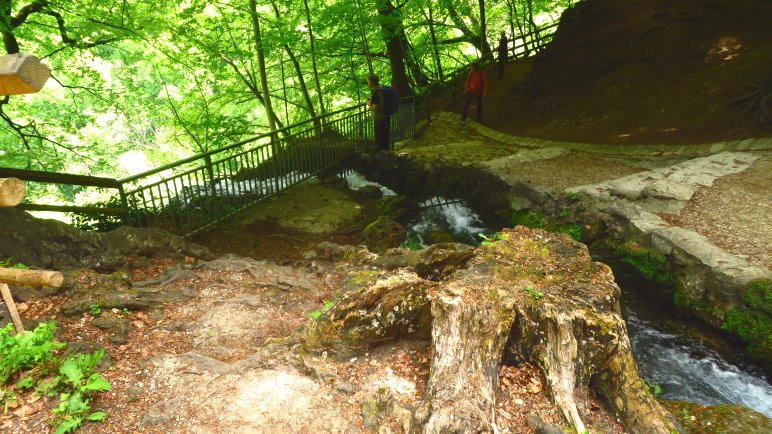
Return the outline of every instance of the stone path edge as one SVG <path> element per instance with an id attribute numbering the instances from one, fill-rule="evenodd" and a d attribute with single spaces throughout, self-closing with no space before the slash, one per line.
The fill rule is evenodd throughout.
<path id="1" fill-rule="evenodd" d="M 672 145 L 641 145 L 621 144 L 613 145 L 555 141 L 529 137 L 515 136 L 494 130 L 476 122 L 468 121 L 466 125 L 476 130 L 479 134 L 502 143 L 524 146 L 545 148 L 552 147 L 559 147 L 575 151 L 599 154 L 618 155 L 648 155 L 657 154 L 663 156 L 694 156 L 707 155 L 725 151 L 765 151 L 772 150 L 772 138 L 757 138 L 702 144 L 676 146 Z M 439 112 L 435 114 L 437 118 L 456 119 L 459 115 L 448 112 Z"/>

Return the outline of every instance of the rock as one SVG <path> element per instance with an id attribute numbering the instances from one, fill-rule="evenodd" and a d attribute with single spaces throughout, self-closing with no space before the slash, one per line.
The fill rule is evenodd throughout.
<path id="1" fill-rule="evenodd" d="M 533 415 L 529 415 L 527 418 L 527 422 L 528 426 L 532 428 L 536 434 L 564 434 L 563 429 L 559 426 L 547 423 L 543 421 L 537 416 Z"/>
<path id="2" fill-rule="evenodd" d="M 122 344 L 127 342 L 129 334 L 132 328 L 130 322 L 127 318 L 110 316 L 99 316 L 92 321 L 93 325 L 101 330 L 108 332 L 110 335 L 109 339 L 112 344 Z"/>
<path id="3" fill-rule="evenodd" d="M 671 401 L 664 401 L 663 405 L 678 419 L 686 434 L 718 433 L 727 434 L 772 433 L 772 420 L 764 415 L 739 405 L 723 404 L 708 406 L 702 406 L 691 402 Z"/>
<path id="4" fill-rule="evenodd" d="M 366 226 L 363 232 L 363 237 L 369 250 L 378 253 L 384 252 L 388 249 L 400 246 L 407 234 L 405 227 L 388 217 L 381 216 L 373 222 Z"/>
<path id="5" fill-rule="evenodd" d="M 56 220 L 40 219 L 34 217 L 22 210 L 12 207 L 0 209 L 0 220 L 3 224 L 0 228 L 0 257 L 13 257 L 17 262 L 36 267 L 59 270 L 69 270 L 81 268 L 88 268 L 106 272 L 111 272 L 127 267 L 127 256 L 176 257 L 184 255 L 200 258 L 208 258 L 210 254 L 206 248 L 189 242 L 177 236 L 159 229 L 140 229 L 123 226 L 106 233 L 98 233 L 83 231 Z"/>
<path id="6" fill-rule="evenodd" d="M 147 411 L 143 417 L 143 424 L 148 425 L 157 425 L 169 422 L 173 417 L 177 404 L 169 400 L 165 400 L 156 403 Z"/>

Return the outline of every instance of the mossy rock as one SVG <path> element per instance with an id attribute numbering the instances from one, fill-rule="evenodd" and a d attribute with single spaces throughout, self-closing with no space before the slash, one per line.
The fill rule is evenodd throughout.
<path id="1" fill-rule="evenodd" d="M 373 252 L 382 253 L 391 248 L 399 247 L 404 239 L 406 238 L 407 232 L 404 226 L 398 223 L 389 217 L 381 216 L 365 228 L 363 232 L 363 237 L 369 250 Z"/>
<path id="2" fill-rule="evenodd" d="M 744 306 L 733 308 L 727 312 L 722 328 L 738 335 L 742 340 L 748 344 L 747 351 L 754 358 L 768 366 L 772 365 L 772 312 L 772 281 L 768 279 L 758 279 L 748 283 L 744 295 Z"/>
<path id="3" fill-rule="evenodd" d="M 691 402 L 673 401 L 662 401 L 663 406 L 675 416 L 687 434 L 701 434 L 706 433 L 729 434 L 772 433 L 772 420 L 762 414 L 739 405 L 724 404 L 709 406 L 702 406 Z"/>

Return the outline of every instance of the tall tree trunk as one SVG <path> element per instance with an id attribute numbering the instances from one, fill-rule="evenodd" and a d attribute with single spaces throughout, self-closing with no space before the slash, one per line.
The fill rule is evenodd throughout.
<path id="1" fill-rule="evenodd" d="M 541 42 L 538 27 L 534 21 L 533 16 L 533 0 L 527 0 L 529 26 L 532 30 L 536 38 L 536 46 L 535 51 L 539 51 L 541 48 Z"/>
<path id="2" fill-rule="evenodd" d="M 431 2 L 428 2 L 428 16 L 429 28 L 432 41 L 433 54 L 437 70 L 438 80 L 443 80 L 443 74 L 441 62 L 435 30 L 434 28 L 433 13 Z"/>
<path id="3" fill-rule="evenodd" d="M 283 48 L 288 55 L 293 65 L 303 97 L 305 101 L 307 110 L 312 118 L 316 118 L 316 112 L 305 81 L 302 69 L 291 47 L 287 44 L 283 44 Z M 277 19 L 281 20 L 281 15 L 275 1 L 271 2 Z M 318 120 L 315 120 L 315 124 L 318 128 Z M 287 121 L 288 125 L 291 122 Z M 282 67 L 283 69 L 283 62 Z"/>
<path id="4" fill-rule="evenodd" d="M 517 46 L 516 42 L 517 38 L 514 36 L 516 35 L 515 26 L 516 11 L 513 0 L 506 0 L 507 6 L 509 22 L 510 30 L 510 37 L 512 41 L 513 47 L 513 55 L 517 56 L 516 51 L 516 46 Z"/>
<path id="5" fill-rule="evenodd" d="M 264 106 L 266 110 L 270 131 L 276 132 L 276 116 L 272 107 L 265 65 L 265 58 L 259 23 L 259 18 L 256 6 L 256 0 L 249 0 L 249 11 L 252 20 L 255 43 L 255 48 L 258 59 L 258 65 L 263 97 Z"/>
<path id="6" fill-rule="evenodd" d="M 382 32 L 386 45 L 391 68 L 393 82 L 397 88 L 401 96 L 412 96 L 413 94 L 406 72 L 405 65 L 406 53 L 400 36 L 401 32 L 401 18 L 398 12 L 390 0 L 379 0 L 378 5 L 378 10 Z"/>
<path id="7" fill-rule="evenodd" d="M 320 109 L 322 114 L 325 114 L 326 112 L 322 90 L 320 84 L 316 58 L 315 37 L 312 28 L 310 10 L 308 4 L 308 0 L 303 0 L 306 15 L 309 39 L 310 39 L 310 44 L 312 61 L 313 73 L 316 89 L 319 100 Z"/>
<path id="8" fill-rule="evenodd" d="M 485 4 L 484 0 L 478 0 L 479 5 L 480 21 L 480 33 L 481 43 L 479 48 L 482 53 L 486 53 L 485 48 L 488 44 L 487 37 L 486 18 L 485 9 Z M 490 53 L 492 58 L 492 52 L 488 47 L 488 53 Z"/>
<path id="9" fill-rule="evenodd" d="M 354 0 L 354 3 L 357 10 L 357 15 L 358 19 L 357 23 L 360 31 L 360 35 L 362 40 L 363 48 L 367 61 L 369 74 L 374 74 L 374 70 L 372 62 L 372 57 L 370 52 L 369 45 L 365 28 L 361 14 L 361 4 L 359 0 Z"/>
<path id="10" fill-rule="evenodd" d="M 449 5 L 448 9 L 449 15 L 455 26 L 461 31 L 464 36 L 464 39 L 474 45 L 475 48 L 482 49 L 481 57 L 485 57 L 493 51 L 485 38 L 483 38 L 467 26 L 464 19 L 453 5 Z M 473 27 L 478 27 L 478 21 L 472 13 L 464 16 L 469 19 Z"/>

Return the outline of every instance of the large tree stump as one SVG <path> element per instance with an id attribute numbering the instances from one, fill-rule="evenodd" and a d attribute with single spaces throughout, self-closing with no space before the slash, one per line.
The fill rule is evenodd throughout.
<path id="1" fill-rule="evenodd" d="M 673 417 L 656 402 L 639 376 L 633 361 L 626 329 L 619 310 L 620 291 L 607 265 L 592 262 L 585 246 L 565 236 L 520 227 L 502 232 L 503 239 L 492 245 L 479 247 L 465 267 L 439 282 L 430 282 L 404 270 L 348 294 L 320 318 L 295 336 L 310 350 L 332 349 L 341 352 L 357 351 L 430 325 L 417 313 L 430 303 L 433 356 L 425 397 L 429 411 L 423 430 L 427 433 L 467 433 L 492 432 L 499 367 L 504 359 L 533 363 L 540 368 L 547 392 L 556 408 L 579 433 L 584 431 L 583 413 L 587 415 L 589 390 L 593 388 L 608 401 L 632 433 L 667 434 L 678 429 Z"/>

